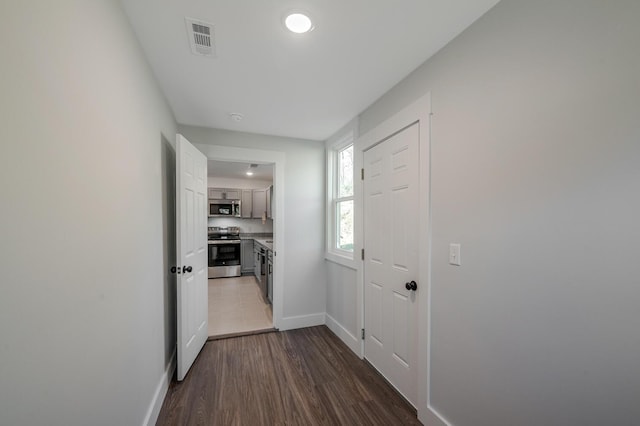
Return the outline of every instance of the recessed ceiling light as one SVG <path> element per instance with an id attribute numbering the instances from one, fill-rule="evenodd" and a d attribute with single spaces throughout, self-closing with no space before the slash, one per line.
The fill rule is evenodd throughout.
<path id="1" fill-rule="evenodd" d="M 248 176 L 253 176 L 254 173 L 250 171 L 247 171 L 246 174 Z"/>
<path id="2" fill-rule="evenodd" d="M 311 19 L 306 15 L 302 13 L 298 12 L 294 12 L 287 15 L 284 21 L 286 27 L 292 32 L 299 34 L 305 33 L 310 31 L 314 28 Z"/>

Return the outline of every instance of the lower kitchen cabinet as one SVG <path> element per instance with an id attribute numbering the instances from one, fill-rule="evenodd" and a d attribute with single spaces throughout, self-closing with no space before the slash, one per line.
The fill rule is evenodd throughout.
<path id="1" fill-rule="evenodd" d="M 250 274 L 254 273 L 254 243 L 253 239 L 243 239 L 241 242 L 241 273 L 243 274 L 247 273 Z"/>

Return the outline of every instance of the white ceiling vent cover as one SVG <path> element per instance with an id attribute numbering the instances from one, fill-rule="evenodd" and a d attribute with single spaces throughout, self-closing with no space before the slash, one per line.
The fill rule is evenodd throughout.
<path id="1" fill-rule="evenodd" d="M 192 52 L 197 55 L 215 57 L 214 28 L 212 24 L 190 18 L 185 18 L 189 38 Z"/>

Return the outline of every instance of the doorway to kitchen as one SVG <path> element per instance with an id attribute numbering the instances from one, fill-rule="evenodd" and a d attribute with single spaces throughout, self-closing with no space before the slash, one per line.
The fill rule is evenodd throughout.
<path id="1" fill-rule="evenodd" d="M 273 175 L 274 163 L 210 160 L 208 162 L 208 225 L 209 269 L 208 316 L 209 338 L 212 339 L 273 330 L 273 262 L 274 220 L 273 196 L 275 192 Z"/>
<path id="2" fill-rule="evenodd" d="M 273 328 L 272 298 L 269 293 L 267 259 L 272 250 L 273 234 L 273 216 L 271 206 L 271 196 L 273 192 L 273 164 L 265 164 L 208 160 L 208 184 L 209 206 L 208 217 L 209 277 L 209 338 L 215 338 L 261 331 Z"/>
<path id="3" fill-rule="evenodd" d="M 286 228 L 285 223 L 286 212 L 284 207 L 285 191 L 285 171 L 284 167 L 286 156 L 284 152 L 206 144 L 193 144 L 207 156 L 208 160 L 224 162 L 235 162 L 260 165 L 268 164 L 272 165 L 272 189 L 270 202 L 273 239 L 263 241 L 271 246 L 272 251 L 270 272 L 272 297 L 271 304 L 273 328 L 279 329 L 283 316 L 283 293 L 284 267 L 286 260 L 286 251 L 284 245 Z"/>

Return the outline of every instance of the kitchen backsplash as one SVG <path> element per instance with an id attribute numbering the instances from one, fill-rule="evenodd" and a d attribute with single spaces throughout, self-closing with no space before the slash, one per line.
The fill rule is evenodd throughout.
<path id="1" fill-rule="evenodd" d="M 246 219 L 213 217 L 215 218 L 208 218 L 208 227 L 216 226 L 223 227 L 236 226 L 240 228 L 241 233 L 273 233 L 273 221 L 268 219 L 264 225 L 260 219 Z"/>

